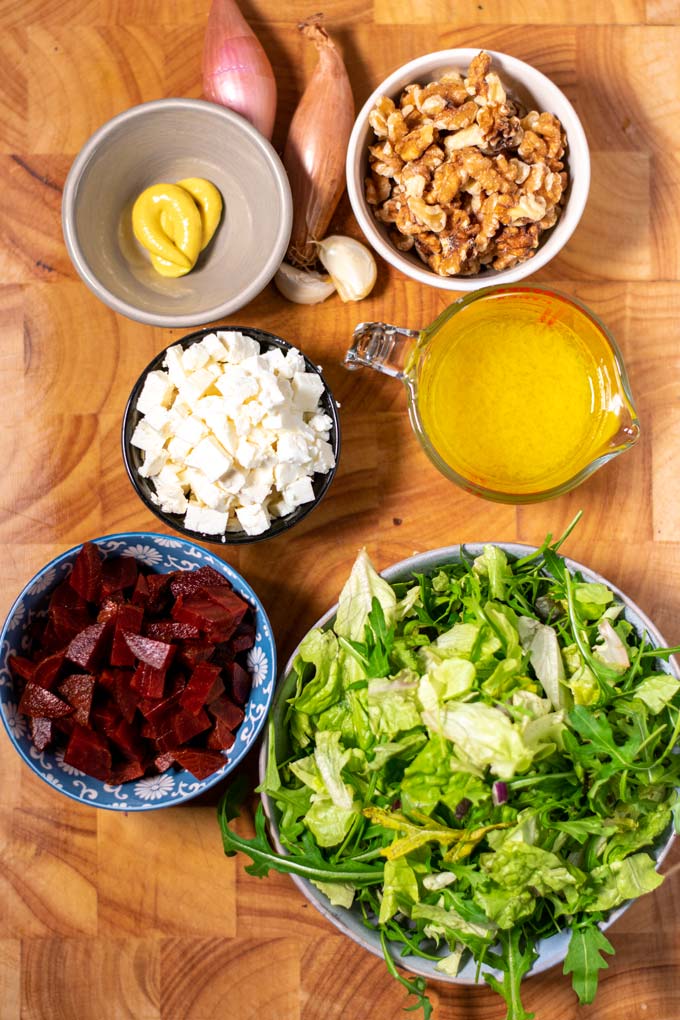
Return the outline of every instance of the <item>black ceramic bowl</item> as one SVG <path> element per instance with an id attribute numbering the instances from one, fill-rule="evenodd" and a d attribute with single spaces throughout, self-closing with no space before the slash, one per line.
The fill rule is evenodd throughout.
<path id="1" fill-rule="evenodd" d="M 337 406 L 319 368 L 303 354 L 307 371 L 315 373 L 322 379 L 324 389 L 319 402 L 322 409 L 332 420 L 329 441 L 334 451 L 335 466 L 325 474 L 315 473 L 312 478 L 315 499 L 298 507 L 291 513 L 283 517 L 272 519 L 270 527 L 264 533 L 251 536 L 242 531 L 230 531 L 218 536 L 190 530 L 184 526 L 182 515 L 163 512 L 150 497 L 154 491 L 150 480 L 139 475 L 139 468 L 142 462 L 142 452 L 131 445 L 130 440 L 141 416 L 135 407 L 148 373 L 155 370 L 161 370 L 167 347 L 153 359 L 141 374 L 132 390 L 124 412 L 122 430 L 122 449 L 125 466 L 132 485 L 149 510 L 170 528 L 190 538 L 219 545 L 226 544 L 244 544 L 271 538 L 289 529 L 311 513 L 326 493 L 335 475 L 340 453 L 340 432 Z M 293 346 L 274 334 L 252 327 L 226 325 L 221 327 L 203 328 L 173 342 L 170 346 L 180 345 L 184 348 L 200 341 L 208 334 L 218 331 L 236 331 L 259 341 L 262 353 L 277 347 L 285 353 Z"/>

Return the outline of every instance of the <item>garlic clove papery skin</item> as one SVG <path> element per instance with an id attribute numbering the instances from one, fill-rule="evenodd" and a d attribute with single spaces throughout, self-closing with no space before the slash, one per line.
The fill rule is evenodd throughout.
<path id="1" fill-rule="evenodd" d="M 330 275 L 343 302 L 360 301 L 368 295 L 376 282 L 377 270 L 375 259 L 367 247 L 353 238 L 340 235 L 332 235 L 317 244 L 318 257 Z"/>
<path id="2" fill-rule="evenodd" d="M 336 290 L 335 285 L 330 278 L 313 271 L 303 270 L 283 261 L 273 280 L 281 294 L 290 301 L 301 304 L 316 304 L 325 300 Z"/>

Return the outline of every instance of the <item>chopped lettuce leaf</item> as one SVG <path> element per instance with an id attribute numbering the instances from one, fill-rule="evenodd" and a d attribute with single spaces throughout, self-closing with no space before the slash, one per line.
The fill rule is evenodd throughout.
<path id="1" fill-rule="evenodd" d="M 406 912 L 410 910 L 411 905 L 417 903 L 419 899 L 418 883 L 414 872 L 404 856 L 396 859 L 386 861 L 384 872 L 383 895 L 380 907 L 379 923 L 384 923 L 394 916 L 399 910 Z"/>
<path id="2" fill-rule="evenodd" d="M 595 868 L 590 872 L 590 884 L 594 888 L 595 896 L 583 909 L 590 912 L 610 910 L 629 899 L 635 898 L 653 890 L 662 884 L 664 878 L 655 869 L 655 861 L 647 853 L 639 853 L 628 858 Z"/>
<path id="3" fill-rule="evenodd" d="M 480 576 L 488 578 L 490 595 L 494 599 L 505 599 L 506 585 L 510 573 L 505 552 L 497 546 L 485 545 L 482 554 L 474 560 L 473 569 Z"/>
<path id="4" fill-rule="evenodd" d="M 340 906 L 349 909 L 353 903 L 356 890 L 354 886 L 348 883 L 334 882 L 325 882 L 312 879 L 311 882 L 317 888 L 327 897 L 332 905 Z"/>
<path id="5" fill-rule="evenodd" d="M 336 634 L 356 641 L 363 639 L 368 616 L 371 611 L 373 598 L 377 598 L 383 610 L 387 626 L 393 626 L 396 613 L 396 598 L 393 587 L 376 572 L 371 563 L 366 550 L 362 549 L 356 559 L 350 575 L 341 592 L 334 628 Z"/>
<path id="6" fill-rule="evenodd" d="M 595 659 L 618 672 L 623 673 L 629 668 L 630 664 L 627 648 L 608 620 L 604 619 L 598 625 L 598 632 L 602 642 L 595 645 L 592 650 Z"/>
<path id="7" fill-rule="evenodd" d="M 670 675 L 663 673 L 648 677 L 636 686 L 634 693 L 634 697 L 644 702 L 651 712 L 655 715 L 662 711 L 680 689 L 680 682 Z"/>
<path id="8" fill-rule="evenodd" d="M 481 702 L 469 703 L 450 702 L 438 711 L 429 710 L 423 711 L 423 720 L 430 731 L 447 737 L 458 750 L 474 765 L 482 769 L 487 767 L 501 779 L 510 779 L 518 772 L 526 771 L 531 766 L 536 748 L 531 748 L 526 745 L 519 730 L 503 712 Z"/>

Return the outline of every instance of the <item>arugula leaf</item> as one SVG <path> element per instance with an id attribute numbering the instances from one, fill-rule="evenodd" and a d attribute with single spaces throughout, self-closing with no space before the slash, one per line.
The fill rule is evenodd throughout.
<path id="1" fill-rule="evenodd" d="M 412 1005 L 405 1007 L 405 1011 L 411 1012 L 421 1008 L 423 1012 L 423 1020 L 430 1020 L 432 1013 L 432 1003 L 425 993 L 426 985 L 425 979 L 421 977 L 414 977 L 411 981 L 398 972 L 388 946 L 385 930 L 383 928 L 380 933 L 380 941 L 386 965 L 389 973 L 394 978 L 412 995 L 418 1000 Z"/>
<path id="2" fill-rule="evenodd" d="M 507 1008 L 505 1020 L 533 1020 L 535 1014 L 526 1012 L 521 1002 L 520 985 L 522 978 L 531 968 L 538 955 L 531 940 L 524 935 L 523 927 L 516 927 L 500 933 L 499 938 L 501 953 L 491 952 L 487 955 L 485 962 L 502 971 L 504 976 L 501 982 L 492 974 L 487 972 L 482 975 L 487 984 L 504 998 Z"/>
<path id="3" fill-rule="evenodd" d="M 603 958 L 602 953 L 613 954 L 614 949 L 595 923 L 591 921 L 588 925 L 573 929 L 563 969 L 563 975 L 572 974 L 572 986 L 582 1006 L 593 1002 L 598 987 L 598 970 L 608 969 L 608 962 Z"/>

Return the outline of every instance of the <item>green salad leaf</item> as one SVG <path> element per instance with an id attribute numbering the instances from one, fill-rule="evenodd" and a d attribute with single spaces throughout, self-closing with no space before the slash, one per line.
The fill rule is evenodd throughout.
<path id="1" fill-rule="evenodd" d="M 275 870 L 307 878 L 335 905 L 355 911 L 380 939 L 388 969 L 414 998 L 408 1009 L 431 1013 L 423 978 L 404 976 L 395 965 L 395 958 L 431 959 L 439 972 L 453 975 L 472 958 L 480 976 L 505 999 L 508 1020 L 530 1020 L 521 1002 L 521 981 L 534 964 L 541 940 L 561 930 L 572 932 L 564 967 L 582 1004 L 592 1001 L 611 946 L 598 927 L 611 910 L 660 886 L 655 857 L 673 822 L 680 828 L 680 755 L 673 753 L 680 733 L 680 680 L 661 666 L 674 649 L 653 649 L 647 635 L 635 633 L 612 590 L 570 572 L 558 551 L 565 537 L 515 561 L 493 546 L 395 584 L 381 579 L 362 550 L 342 591 L 336 620 L 324 629 L 311 631 L 299 645 L 274 743 L 273 725 L 262 788 L 273 803 L 282 853 L 270 845 L 261 806 L 256 813 L 254 839 L 235 831 L 234 790 L 221 802 L 220 815 L 225 853 L 247 853 L 253 875 Z"/>

